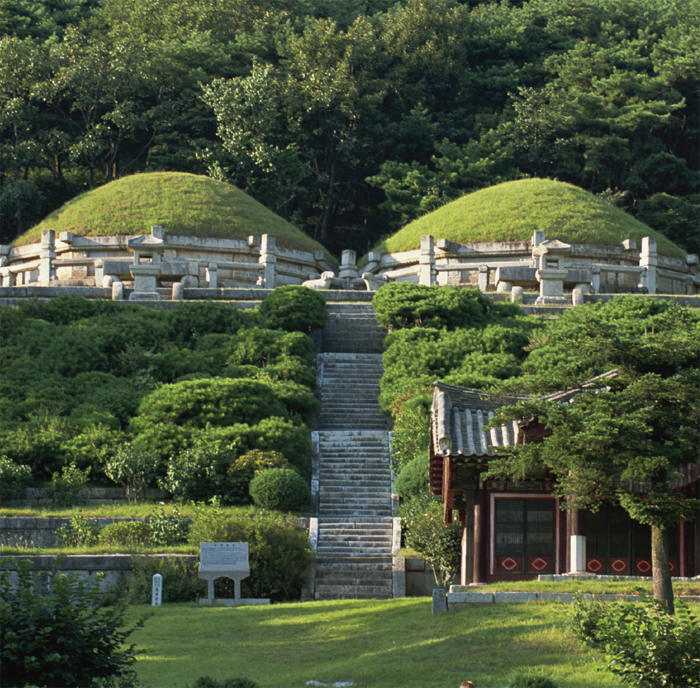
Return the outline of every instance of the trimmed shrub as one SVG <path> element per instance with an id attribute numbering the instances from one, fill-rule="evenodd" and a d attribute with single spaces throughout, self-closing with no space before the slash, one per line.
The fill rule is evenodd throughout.
<path id="1" fill-rule="evenodd" d="M 269 597 L 274 601 L 299 600 L 303 585 L 307 582 L 312 553 L 309 545 L 308 534 L 292 517 L 273 512 L 259 512 L 248 514 L 225 512 L 220 509 L 203 507 L 197 513 L 190 529 L 189 542 L 198 548 L 202 542 L 249 542 L 250 576 L 241 582 L 241 594 L 246 597 Z"/>
<path id="2" fill-rule="evenodd" d="M 295 470 L 284 468 L 271 468 L 262 471 L 250 483 L 250 494 L 256 506 L 268 509 L 282 511 L 301 511 L 310 507 L 310 489 L 308 484 Z"/>
<path id="3" fill-rule="evenodd" d="M 18 464 L 13 461 L 6 456 L 0 456 L 0 502 L 13 499 L 22 494 L 27 487 L 31 484 L 32 478 L 32 472 L 29 466 Z"/>
<path id="4" fill-rule="evenodd" d="M 254 477 L 262 471 L 271 468 L 290 468 L 291 464 L 287 460 L 280 452 L 272 451 L 265 451 L 254 449 L 237 458 L 229 468 L 227 474 L 227 478 L 235 503 L 246 504 L 250 502 L 249 486 Z"/>
<path id="5" fill-rule="evenodd" d="M 324 328 L 328 319 L 324 296 L 317 291 L 306 287 L 294 285 L 276 287 L 265 299 L 259 307 L 260 312 L 264 317 L 270 327 L 293 331 L 309 332 L 314 328 Z"/>
<path id="6" fill-rule="evenodd" d="M 31 563 L 24 561 L 15 562 L 15 571 L 0 571 L 0 626 L 4 630 L 0 646 L 1 686 L 51 686 L 93 688 L 101 678 L 126 676 L 132 673 L 131 665 L 135 662 L 136 650 L 134 646 L 124 647 L 125 642 L 134 629 L 143 626 L 143 621 L 132 628 L 125 627 L 124 617 L 128 603 L 119 598 L 109 597 L 105 600 L 99 590 L 100 581 L 92 577 L 82 578 L 75 574 L 58 574 L 58 560 L 55 560 L 48 577 L 49 587 L 45 587 L 46 575 L 32 570 Z"/>
<path id="7" fill-rule="evenodd" d="M 271 416 L 288 417 L 287 409 L 275 395 L 270 385 L 251 379 L 214 379 L 186 381 L 161 387 L 142 401 L 138 415 L 132 423 L 137 435 L 134 445 L 139 449 L 160 456 L 170 456 L 192 445 L 197 431 L 213 427 L 227 427 L 238 423 L 255 424 Z"/>
<path id="8" fill-rule="evenodd" d="M 151 531 L 150 527 L 147 523 L 140 521 L 120 521 L 102 527 L 99 534 L 99 544 L 110 545 L 134 546 L 148 544 L 151 539 Z"/>
<path id="9" fill-rule="evenodd" d="M 152 589 L 153 575 L 158 573 L 163 577 L 162 584 L 162 602 L 167 603 L 187 602 L 196 601 L 207 596 L 207 582 L 198 578 L 198 563 L 195 558 L 172 556 L 136 556 L 131 558 L 133 574 L 122 581 L 122 590 L 132 604 L 150 604 L 152 599 Z"/>
<path id="10" fill-rule="evenodd" d="M 384 327 L 392 329 L 400 329 L 410 327 L 446 328 L 451 330 L 460 327 L 478 327 L 486 324 L 487 317 L 491 309 L 491 302 L 475 287 L 467 288 L 436 286 L 432 287 L 405 282 L 395 282 L 382 286 L 372 299 L 379 323 Z"/>
<path id="11" fill-rule="evenodd" d="M 425 451 L 407 464 L 405 466 L 395 481 L 395 489 L 402 501 L 421 494 L 428 492 L 429 467 L 429 453 Z"/>

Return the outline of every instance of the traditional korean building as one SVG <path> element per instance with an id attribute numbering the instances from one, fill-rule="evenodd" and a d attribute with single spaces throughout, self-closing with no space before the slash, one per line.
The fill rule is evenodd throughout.
<path id="1" fill-rule="evenodd" d="M 462 549 L 461 584 L 533 579 L 540 574 L 586 573 L 651 576 L 651 528 L 632 520 L 622 508 L 606 503 L 595 514 L 583 510 L 565 511 L 561 502 L 552 492 L 553 478 L 546 470 L 530 474 L 521 482 L 485 479 L 483 475 L 497 446 L 510 446 L 548 436 L 549 431 L 535 419 L 489 430 L 484 429 L 499 408 L 527 398 L 521 395 L 488 396 L 483 392 L 436 382 L 431 417 L 430 468 L 430 490 L 444 501 L 446 522 L 451 522 L 456 511 L 462 526 Z M 669 536 L 672 576 L 690 577 L 700 575 L 700 515 L 694 521 L 682 523 Z M 672 487 L 697 497 L 700 490 L 700 463 L 687 465 Z M 567 391 L 545 396 L 545 400 L 566 401 L 578 392 Z M 590 383 L 599 383 L 600 377 Z"/>

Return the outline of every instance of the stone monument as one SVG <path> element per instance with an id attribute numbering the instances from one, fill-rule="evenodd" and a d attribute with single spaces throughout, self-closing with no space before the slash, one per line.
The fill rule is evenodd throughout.
<path id="1" fill-rule="evenodd" d="M 263 598 L 241 598 L 240 587 L 240 582 L 249 576 L 250 572 L 248 553 L 248 543 L 218 542 L 220 543 L 200 543 L 200 557 L 199 578 L 208 581 L 208 598 L 199 601 L 203 604 L 209 604 L 216 603 L 231 606 L 269 604 L 271 600 Z M 214 591 L 214 581 L 222 576 L 234 581 L 234 598 L 215 598 Z"/>

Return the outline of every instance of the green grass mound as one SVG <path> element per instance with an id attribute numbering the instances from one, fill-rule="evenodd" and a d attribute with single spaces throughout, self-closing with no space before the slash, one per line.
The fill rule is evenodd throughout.
<path id="1" fill-rule="evenodd" d="M 149 234 L 151 225 L 162 225 L 168 234 L 219 239 L 244 239 L 249 235 L 275 234 L 279 247 L 309 251 L 325 250 L 323 246 L 234 186 L 202 176 L 171 172 L 159 172 L 133 175 L 110 183 L 74 198 L 15 240 L 15 246 L 39 242 L 42 230 L 52 229 L 58 232 L 69 231 L 79 236 L 108 236 Z"/>
<path id="2" fill-rule="evenodd" d="M 372 249 L 376 251 L 397 252 L 419 248 L 421 235 L 433 235 L 436 239 L 445 238 L 457 243 L 501 242 L 530 240 L 535 230 L 545 230 L 547 239 L 558 239 L 567 243 L 606 245 L 613 246 L 627 239 L 636 239 L 640 248 L 642 236 L 656 237 L 658 252 L 683 258 L 685 251 L 664 236 L 623 211 L 579 188 L 566 183 L 543 179 L 528 179 L 504 183 L 468 194 L 410 223 Z"/>

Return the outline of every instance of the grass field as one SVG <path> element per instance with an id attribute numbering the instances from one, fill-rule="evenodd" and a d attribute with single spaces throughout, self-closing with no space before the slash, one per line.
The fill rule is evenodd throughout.
<path id="1" fill-rule="evenodd" d="M 110 183 L 74 198 L 15 240 L 13 246 L 23 245 L 40 241 L 42 230 L 69 231 L 81 236 L 112 236 L 150 233 L 151 225 L 162 225 L 168 234 L 211 238 L 244 239 L 249 235 L 274 234 L 280 247 L 311 251 L 323 250 L 323 246 L 234 186 L 202 176 L 171 172 L 132 175 Z"/>
<path id="2" fill-rule="evenodd" d="M 436 239 L 445 238 L 458 243 L 521 241 L 530 240 L 535 230 L 545 230 L 547 239 L 559 239 L 568 243 L 616 245 L 629 238 L 636 239 L 640 249 L 642 236 L 656 237 L 659 252 L 682 258 L 686 252 L 662 235 L 623 211 L 585 191 L 572 185 L 545 179 L 526 179 L 501 184 L 468 194 L 410 223 L 377 245 L 371 250 L 397 252 L 419 248 L 421 235 L 433 235 Z"/>
<path id="3" fill-rule="evenodd" d="M 384 601 L 348 601 L 284 604 L 265 607 L 229 608 L 204 608 L 189 604 L 131 608 L 130 620 L 152 612 L 144 627 L 129 638 L 142 652 L 136 666 L 141 681 L 151 688 L 183 688 L 205 675 L 217 678 L 246 677 L 257 682 L 261 688 L 300 688 L 313 679 L 329 684 L 338 681 L 351 681 L 359 688 L 457 688 L 463 680 L 472 680 L 478 688 L 501 688 L 514 672 L 532 669 L 550 676 L 560 688 L 612 688 L 624 685 L 603 669 L 602 656 L 574 639 L 567 631 L 567 606 L 559 604 L 475 605 L 473 609 L 436 616 L 431 615 L 431 601 L 427 598 L 408 598 Z"/>

